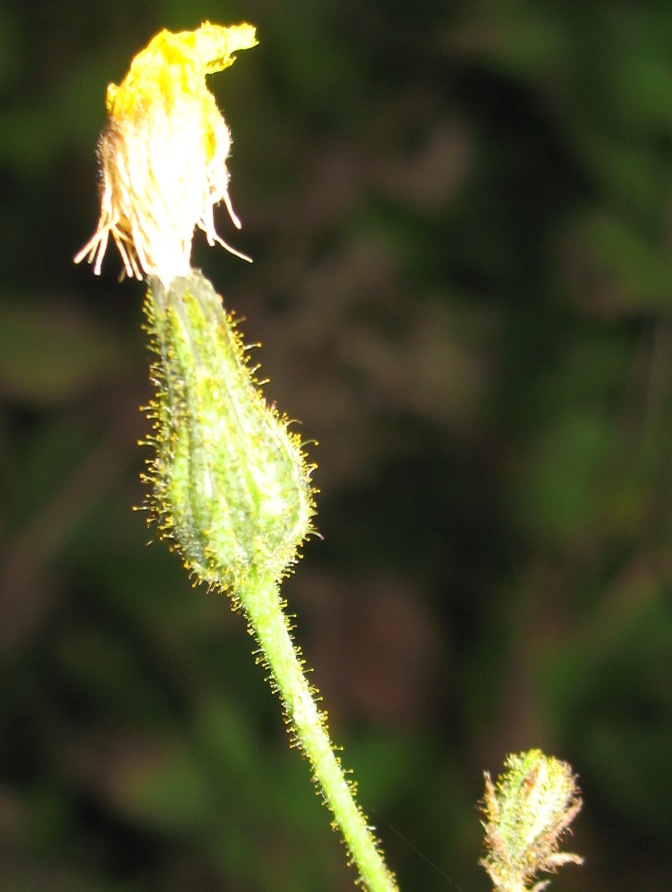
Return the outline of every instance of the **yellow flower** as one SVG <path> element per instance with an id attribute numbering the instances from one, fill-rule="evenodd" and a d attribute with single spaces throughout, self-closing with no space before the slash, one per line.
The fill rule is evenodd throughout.
<path id="1" fill-rule="evenodd" d="M 225 69 L 235 61 L 234 52 L 257 45 L 254 27 L 247 24 L 225 27 L 205 22 L 198 30 L 173 33 L 163 29 L 134 59 L 122 85 L 110 84 L 107 91 L 108 126 L 101 137 L 99 152 L 102 170 L 101 213 L 96 233 L 75 258 L 76 263 L 85 258 L 94 264 L 94 274 L 99 274 L 110 234 L 117 245 L 127 274 L 140 279 L 154 274 L 167 286 L 175 276 L 189 274 L 193 229 L 200 226 L 211 245 L 217 243 L 244 258 L 220 238 L 215 229 L 212 207 L 223 200 L 236 227 L 241 227 L 229 200 L 227 163 L 231 142 L 230 131 L 205 83 L 205 76 Z"/>

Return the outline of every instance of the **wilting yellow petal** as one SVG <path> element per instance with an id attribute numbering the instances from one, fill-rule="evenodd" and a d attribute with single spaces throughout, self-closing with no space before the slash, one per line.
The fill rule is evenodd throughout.
<path id="1" fill-rule="evenodd" d="M 156 275 L 167 285 L 176 275 L 189 275 L 192 236 L 196 225 L 203 229 L 210 245 L 217 243 L 238 254 L 219 237 L 214 227 L 213 206 L 223 200 L 235 225 L 240 226 L 229 199 L 227 162 L 231 141 L 229 129 L 205 83 L 205 75 L 223 70 L 234 62 L 236 51 L 256 46 L 255 28 L 247 24 L 225 27 L 205 23 L 198 30 L 175 33 L 163 30 L 134 58 L 127 76 L 120 85 L 110 84 L 107 92 L 108 126 L 101 138 L 99 150 L 102 170 L 101 213 L 97 231 L 75 260 L 87 258 L 99 275 L 110 234 L 118 246 L 127 273 L 132 276 Z"/>

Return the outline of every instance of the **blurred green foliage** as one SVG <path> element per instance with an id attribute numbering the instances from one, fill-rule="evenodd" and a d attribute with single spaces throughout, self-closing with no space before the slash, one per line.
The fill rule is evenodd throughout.
<path id="1" fill-rule="evenodd" d="M 300 422 L 319 466 L 319 531 L 284 590 L 338 741 L 404 890 L 485 890 L 477 810 L 484 768 L 497 773 L 505 754 L 538 746 L 574 765 L 587 801 L 571 844 L 587 861 L 552 880 L 556 890 L 668 890 L 672 775 L 672 472 L 672 10 L 663 0 L 491 0 L 400 3 L 386 0 L 214 3 L 181 0 L 19 5 L 0 2 L 0 456 L 0 884 L 4 890 L 290 892 L 352 889 L 353 877 L 297 753 L 289 750 L 278 707 L 250 653 L 251 641 L 223 598 L 192 590 L 175 557 L 148 540 L 139 481 L 147 423 L 136 409 L 149 399 L 139 284 L 116 282 L 120 262 L 110 253 L 100 280 L 70 262 L 97 220 L 95 144 L 104 122 L 104 89 L 158 30 L 248 20 L 257 26 L 261 45 L 212 82 L 234 133 L 231 196 L 246 228 L 222 234 L 256 259 L 251 268 L 198 242 L 194 257 L 240 316 L 248 343 L 257 342 L 269 398 Z"/>

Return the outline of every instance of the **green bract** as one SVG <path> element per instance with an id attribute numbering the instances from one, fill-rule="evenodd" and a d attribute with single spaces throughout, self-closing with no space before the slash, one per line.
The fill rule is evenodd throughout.
<path id="1" fill-rule="evenodd" d="M 155 425 L 151 439 L 156 451 L 147 476 L 153 487 L 152 510 L 159 519 L 162 536 L 173 540 L 186 565 L 202 581 L 232 590 L 234 596 L 251 573 L 277 581 L 295 560 L 298 547 L 309 532 L 313 506 L 309 476 L 311 469 L 306 463 L 298 437 L 288 430 L 287 421 L 266 404 L 249 366 L 242 341 L 213 286 L 196 270 L 188 276 L 175 278 L 168 289 L 156 278 L 151 278 L 145 308 L 156 358 L 151 371 L 157 394 L 149 409 Z"/>

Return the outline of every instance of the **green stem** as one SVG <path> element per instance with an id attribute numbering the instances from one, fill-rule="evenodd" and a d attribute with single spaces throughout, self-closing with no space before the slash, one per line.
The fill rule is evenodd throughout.
<path id="1" fill-rule="evenodd" d="M 292 641 L 278 586 L 273 580 L 251 576 L 245 590 L 239 593 L 252 631 L 260 646 L 281 696 L 297 742 L 310 761 L 313 773 L 342 833 L 345 843 L 367 889 L 371 892 L 393 892 L 398 888 L 393 876 L 387 868 L 364 816 L 354 799 L 353 791 L 334 752 L 327 729 L 325 715 L 318 710 L 316 703 L 316 692 L 309 684 L 303 671 L 301 658 Z"/>

